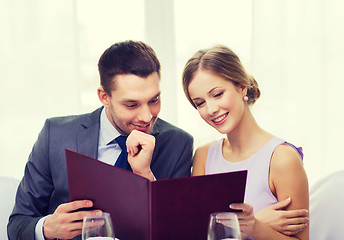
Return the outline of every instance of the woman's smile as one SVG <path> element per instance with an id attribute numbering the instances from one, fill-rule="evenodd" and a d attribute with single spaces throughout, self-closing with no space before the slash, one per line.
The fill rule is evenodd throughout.
<path id="1" fill-rule="evenodd" d="M 223 114 L 216 118 L 212 120 L 216 125 L 220 125 L 224 123 L 226 120 L 228 115 L 228 111 L 227 113 Z"/>

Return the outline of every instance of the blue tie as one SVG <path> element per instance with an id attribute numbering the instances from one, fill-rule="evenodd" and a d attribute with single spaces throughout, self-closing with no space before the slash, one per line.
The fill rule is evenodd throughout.
<path id="1" fill-rule="evenodd" d="M 131 171 L 132 171 L 130 164 L 128 163 L 127 156 L 128 155 L 127 152 L 126 144 L 127 136 L 123 136 L 121 135 L 114 139 L 116 140 L 116 141 L 119 145 L 122 150 L 115 164 L 115 166 Z"/>

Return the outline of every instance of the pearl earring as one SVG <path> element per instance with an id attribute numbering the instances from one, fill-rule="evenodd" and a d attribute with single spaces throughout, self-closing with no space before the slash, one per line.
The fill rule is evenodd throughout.
<path id="1" fill-rule="evenodd" d="M 248 101 L 248 97 L 246 96 L 245 95 L 243 99 L 245 100 L 243 101 Z"/>

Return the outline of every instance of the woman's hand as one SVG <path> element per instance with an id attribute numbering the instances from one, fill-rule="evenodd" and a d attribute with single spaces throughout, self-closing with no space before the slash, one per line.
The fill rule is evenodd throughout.
<path id="1" fill-rule="evenodd" d="M 255 215 L 257 219 L 266 224 L 276 231 L 286 235 L 294 235 L 302 230 L 308 224 L 309 220 L 308 211 L 307 209 L 291 210 L 283 210 L 292 202 L 290 197 L 286 199 L 275 204 L 269 206 L 261 210 Z"/>
<path id="2" fill-rule="evenodd" d="M 236 212 L 238 219 L 240 227 L 241 235 L 241 239 L 245 239 L 253 234 L 251 233 L 254 231 L 256 220 L 255 216 L 253 212 L 253 208 L 251 205 L 244 203 L 234 203 L 230 205 L 230 208 L 234 210 L 241 210 L 241 212 Z"/>

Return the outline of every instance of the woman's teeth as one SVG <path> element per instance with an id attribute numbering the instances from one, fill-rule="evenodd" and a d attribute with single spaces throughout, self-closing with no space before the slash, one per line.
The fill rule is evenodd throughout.
<path id="1" fill-rule="evenodd" d="M 225 115 L 227 114 L 223 115 L 213 120 L 215 123 L 219 122 L 224 119 L 227 115 Z"/>

